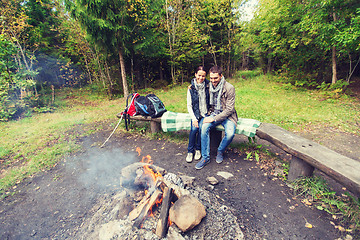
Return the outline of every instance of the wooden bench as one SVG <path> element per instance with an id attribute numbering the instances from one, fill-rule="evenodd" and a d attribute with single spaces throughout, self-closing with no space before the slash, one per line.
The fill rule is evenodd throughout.
<path id="1" fill-rule="evenodd" d="M 302 176 L 311 176 L 315 168 L 323 172 L 345 186 L 350 191 L 359 196 L 360 194 L 360 162 L 342 155 L 319 144 L 307 139 L 294 134 L 276 125 L 267 123 L 262 123 L 258 129 L 256 135 L 260 138 L 266 140 L 293 156 L 290 164 L 290 168 L 288 178 L 290 181 Z"/>
<path id="2" fill-rule="evenodd" d="M 360 162 L 342 155 L 321 145 L 290 132 L 276 125 L 263 122 L 257 130 L 256 136 L 273 144 L 288 153 L 292 155 L 288 177 L 290 181 L 294 180 L 301 176 L 311 176 L 315 168 L 323 172 L 334 179 L 356 195 L 360 197 Z M 139 116 L 134 116 L 130 119 L 141 121 L 150 121 L 151 132 L 157 132 L 161 131 L 161 118 L 154 118 Z M 222 135 L 221 131 L 215 130 L 211 132 L 211 148 L 216 150 L 221 140 Z"/>

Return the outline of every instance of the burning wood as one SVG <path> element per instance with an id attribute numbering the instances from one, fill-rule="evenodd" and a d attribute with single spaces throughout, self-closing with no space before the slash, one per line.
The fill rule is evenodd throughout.
<path id="1" fill-rule="evenodd" d="M 161 195 L 165 186 L 162 180 L 162 178 L 160 178 L 156 180 L 155 187 L 154 187 L 148 190 L 145 190 L 146 194 L 145 195 L 139 203 L 137 207 L 132 210 L 129 214 L 129 218 L 130 220 L 134 220 L 138 218 L 141 214 L 142 210 L 147 208 L 150 209 L 156 203 L 157 198 L 153 197 L 154 195 L 156 196 L 160 193 Z M 149 212 L 147 211 L 143 214 L 147 214 Z M 147 206 L 150 205 L 149 207 Z"/>
<path id="2" fill-rule="evenodd" d="M 144 219 L 148 214 L 151 208 L 157 203 L 159 203 L 159 201 L 162 195 L 162 193 L 160 190 L 156 189 L 155 191 L 148 200 L 146 204 L 139 209 L 139 213 L 140 212 L 136 219 L 134 221 L 134 226 L 138 227 L 138 228 L 140 227 L 142 222 Z"/>
<path id="3" fill-rule="evenodd" d="M 127 176 L 133 176 L 133 183 L 135 186 L 144 188 L 145 194 L 136 207 L 130 212 L 128 216 L 131 221 L 133 221 L 133 226 L 141 228 L 143 222 L 148 215 L 152 215 L 152 209 L 161 204 L 161 208 L 155 232 L 158 237 L 162 238 L 166 236 L 170 223 L 170 214 L 172 206 L 172 203 L 179 199 L 190 199 L 185 197 L 185 196 L 189 197 L 190 192 L 182 187 L 182 180 L 175 175 L 167 175 L 164 179 L 163 174 L 167 174 L 165 170 L 152 165 L 152 161 L 150 155 L 142 158 L 141 164 L 131 164 L 134 166 L 127 167 L 126 171 L 122 171 L 122 176 L 123 180 Z M 186 214 L 179 215 L 177 212 L 172 211 L 172 216 L 183 218 L 188 214 L 190 218 L 194 218 L 195 220 L 191 222 L 190 226 L 186 226 L 179 229 L 186 231 L 197 225 L 206 214 L 196 214 L 196 216 L 191 216 L 197 211 L 192 210 L 190 211 L 186 211 Z M 197 203 L 196 205 L 198 209 L 205 209 L 204 206 L 200 207 Z M 171 222 L 173 222 L 177 225 L 182 223 L 176 220 Z M 185 204 L 181 204 L 187 208 L 189 207 Z M 178 208 L 182 212 L 182 207 Z"/>
<path id="4" fill-rule="evenodd" d="M 169 221 L 168 217 L 169 215 L 169 211 L 173 195 L 173 189 L 171 188 L 165 187 L 163 197 L 162 206 L 161 208 L 159 220 L 157 224 L 156 232 L 155 232 L 158 237 L 161 238 L 165 237 L 169 226 Z"/>

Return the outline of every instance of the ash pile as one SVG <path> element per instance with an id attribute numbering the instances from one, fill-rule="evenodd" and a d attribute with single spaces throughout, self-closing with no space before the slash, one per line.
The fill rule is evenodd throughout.
<path id="1" fill-rule="evenodd" d="M 216 196 L 212 193 L 195 185 L 197 179 L 183 175 L 176 175 L 152 164 L 140 162 L 130 165 L 122 169 L 120 183 L 123 190 L 116 194 L 102 196 L 88 214 L 86 219 L 75 233 L 74 239 L 87 239 L 112 240 L 116 239 L 143 240 L 151 240 L 166 239 L 170 240 L 207 239 L 245 239 L 236 218 L 229 207 L 219 203 Z"/>

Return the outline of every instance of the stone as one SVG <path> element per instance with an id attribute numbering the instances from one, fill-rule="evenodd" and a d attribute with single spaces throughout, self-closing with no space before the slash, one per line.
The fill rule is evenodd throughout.
<path id="1" fill-rule="evenodd" d="M 193 186 L 194 180 L 195 182 L 195 177 L 192 177 L 184 175 L 180 175 L 180 177 L 184 185 L 184 187 L 188 187 Z"/>
<path id="2" fill-rule="evenodd" d="M 217 175 L 218 175 L 228 180 L 230 178 L 234 176 L 234 175 L 228 172 L 223 171 L 219 171 L 218 173 L 217 171 Z"/>
<path id="3" fill-rule="evenodd" d="M 146 163 L 138 162 L 137 162 L 127 166 L 122 169 L 121 168 L 120 186 L 127 187 L 125 186 L 131 185 L 133 184 L 135 179 L 137 175 L 137 170 L 140 168 L 144 167 L 145 165 L 149 165 L 151 169 L 155 170 L 156 171 L 162 175 L 166 174 L 166 170 L 162 168 L 155 165 L 151 165 Z"/>
<path id="4" fill-rule="evenodd" d="M 204 205 L 196 198 L 190 195 L 184 195 L 177 200 L 169 210 L 169 218 L 171 222 L 175 223 L 178 228 L 183 232 L 190 230 L 199 224 L 206 215 L 206 211 Z"/>
<path id="5" fill-rule="evenodd" d="M 166 239 L 169 240 L 185 240 L 185 239 L 181 234 L 178 229 L 179 228 L 174 227 L 174 225 L 171 225 L 168 230 L 168 232 L 166 236 Z"/>
<path id="6" fill-rule="evenodd" d="M 212 185 L 208 185 L 204 188 L 209 191 L 210 191 L 214 190 L 214 186 Z"/>
<path id="7" fill-rule="evenodd" d="M 206 179 L 210 184 L 215 185 L 219 183 L 219 181 L 214 177 L 207 177 Z"/>

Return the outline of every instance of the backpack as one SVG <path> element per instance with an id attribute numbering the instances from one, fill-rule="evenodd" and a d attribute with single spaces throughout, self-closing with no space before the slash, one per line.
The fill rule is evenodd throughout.
<path id="1" fill-rule="evenodd" d="M 126 108 L 123 113 L 127 114 L 131 116 L 135 116 L 137 113 L 135 105 L 135 102 L 136 98 L 140 97 L 141 96 L 137 93 L 131 93 L 133 94 L 129 94 L 126 101 Z M 128 101 L 131 96 L 131 100 L 129 105 L 128 102 Z"/>
<path id="2" fill-rule="evenodd" d="M 156 118 L 162 116 L 163 113 L 167 111 L 165 108 L 164 104 L 162 102 L 156 95 L 152 94 L 149 94 L 145 96 L 140 96 L 136 98 L 135 102 L 136 112 L 141 115 L 144 116 L 149 116 L 152 118 Z"/>
<path id="3" fill-rule="evenodd" d="M 137 93 L 131 93 L 133 94 L 129 94 L 126 101 L 126 106 L 125 110 L 120 114 L 124 116 L 126 130 L 128 130 L 128 126 L 130 123 L 130 116 L 135 116 L 137 113 L 135 104 L 135 100 L 141 96 Z M 129 100 L 130 96 L 131 98 L 130 104 L 129 105 Z"/>

